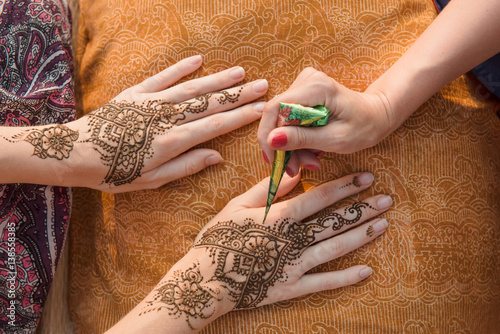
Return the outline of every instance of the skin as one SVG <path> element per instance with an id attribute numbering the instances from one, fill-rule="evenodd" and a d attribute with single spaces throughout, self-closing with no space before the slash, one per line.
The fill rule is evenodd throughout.
<path id="1" fill-rule="evenodd" d="M 189 150 L 194 146 L 253 122 L 261 117 L 264 102 L 249 103 L 267 93 L 267 80 L 259 80 L 240 86 L 232 87 L 245 78 L 245 71 L 239 66 L 216 74 L 174 85 L 179 80 L 198 69 L 203 64 L 200 55 L 183 60 L 139 84 L 124 91 L 104 106 L 75 121 L 62 125 L 47 125 L 32 127 L 0 127 L 0 183 L 32 183 L 63 186 L 76 186 L 87 187 L 109 192 L 120 192 L 156 188 L 171 181 L 200 171 L 206 167 L 221 162 L 223 158 L 217 151 L 203 148 Z"/>
<path id="2" fill-rule="evenodd" d="M 312 220 L 306 218 L 322 209 L 368 188 L 373 183 L 373 176 L 368 173 L 357 173 L 319 186 L 294 198 L 274 204 L 265 223 L 262 222 L 269 178 L 264 180 L 242 195 L 234 199 L 200 231 L 192 249 L 177 263 L 173 266 L 148 296 L 107 333 L 188 333 L 197 332 L 217 318 L 231 311 L 258 307 L 310 293 L 337 288 L 358 283 L 373 273 L 371 268 L 361 264 L 338 271 L 307 274 L 312 268 L 342 256 L 376 239 L 386 231 L 388 225 L 385 219 L 373 218 L 389 208 L 392 203 L 390 197 L 383 195 L 374 196 L 344 207 L 334 208 L 330 213 Z M 284 177 L 278 196 L 284 196 L 298 183 L 300 176 L 294 178 Z"/>
<path id="3" fill-rule="evenodd" d="M 399 60 L 363 92 L 355 92 L 337 82 L 324 73 L 311 68 L 304 69 L 288 90 L 268 103 L 265 108 L 258 132 L 258 139 L 266 159 L 272 162 L 275 150 L 297 150 L 288 165 L 288 173 L 292 175 L 297 173 L 301 164 L 313 170 L 319 168 L 320 162 L 316 156 L 322 152 L 352 153 L 375 145 L 393 132 L 421 105 L 443 86 L 487 59 L 500 52 L 498 37 L 500 33 L 500 2 L 493 0 L 481 0 L 472 2 L 467 0 L 453 0 Z M 275 129 L 280 102 L 296 103 L 308 106 L 324 105 L 332 111 L 328 125 L 321 128 L 288 127 Z M 276 145 L 276 138 L 286 138 L 286 145 Z M 317 150 L 312 152 L 304 149 L 313 149 Z"/>

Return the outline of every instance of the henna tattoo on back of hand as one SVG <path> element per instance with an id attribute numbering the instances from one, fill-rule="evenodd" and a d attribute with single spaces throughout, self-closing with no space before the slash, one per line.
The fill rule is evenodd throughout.
<path id="1" fill-rule="evenodd" d="M 231 302 L 235 303 L 234 309 L 245 309 L 258 307 L 264 299 L 268 298 L 268 290 L 278 281 L 288 281 L 284 269 L 285 265 L 292 265 L 297 262 L 305 249 L 316 242 L 319 234 L 329 229 L 336 231 L 346 225 L 352 225 L 361 220 L 364 211 L 368 209 L 376 210 L 367 203 L 358 202 L 345 209 L 344 216 L 334 212 L 309 223 L 297 222 L 287 219 L 280 220 L 272 226 L 266 226 L 256 223 L 251 219 L 247 219 L 243 225 L 231 221 L 218 223 L 207 230 L 193 247 L 207 250 L 215 269 L 210 269 L 212 272 L 204 283 L 216 282 L 221 285 L 229 297 Z M 169 295 L 160 287 L 156 292 L 154 299 L 148 304 L 142 313 L 163 307 L 170 309 L 177 309 L 177 304 L 170 299 L 164 297 Z M 199 317 L 184 311 L 188 324 L 190 317 Z M 161 306 L 154 306 L 157 302 Z M 189 268 L 186 273 L 193 269 Z"/>
<path id="2" fill-rule="evenodd" d="M 145 159 L 150 158 L 154 155 L 152 144 L 155 136 L 166 132 L 180 121 L 185 120 L 187 113 L 202 113 L 209 109 L 210 98 L 215 99 L 219 104 L 236 103 L 239 99 L 242 87 L 236 93 L 231 94 L 226 91 L 222 91 L 206 94 L 197 98 L 176 104 L 158 101 L 150 101 L 142 105 L 138 105 L 134 103 L 112 101 L 88 115 L 88 121 L 90 137 L 87 141 L 92 143 L 96 151 L 100 154 L 102 163 L 109 168 L 103 182 L 117 186 L 132 182 L 140 176 L 145 164 Z"/>

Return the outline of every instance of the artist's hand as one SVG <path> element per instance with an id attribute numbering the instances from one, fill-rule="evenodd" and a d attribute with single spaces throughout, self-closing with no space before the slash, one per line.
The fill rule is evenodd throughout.
<path id="1" fill-rule="evenodd" d="M 307 168 L 315 170 L 319 168 L 320 163 L 316 156 L 324 152 L 351 153 L 375 145 L 397 128 L 400 124 L 391 116 L 391 112 L 382 95 L 376 92 L 368 93 L 361 93 L 353 91 L 343 86 L 327 75 L 312 68 L 306 68 L 299 75 L 287 91 L 270 101 L 266 106 L 259 126 L 258 139 L 264 154 L 264 159 L 272 162 L 275 150 L 297 150 L 288 165 L 287 172 L 292 175 L 298 174 L 299 164 Z M 328 108 L 331 112 L 328 124 L 323 127 L 312 128 L 306 127 L 291 126 L 276 128 L 279 108 L 279 102 L 295 103 L 311 107 L 322 105 Z M 312 151 L 300 149 L 313 149 Z"/>
<path id="2" fill-rule="evenodd" d="M 258 80 L 242 86 L 230 88 L 245 77 L 245 72 L 240 66 L 215 74 L 174 85 L 179 80 L 198 69 L 202 62 L 201 57 L 196 56 L 181 61 L 139 84 L 126 90 L 104 106 L 71 123 L 25 128 L 4 128 L 0 134 L 3 153 L 8 150 L 13 154 L 3 157 L 11 174 L 0 176 L 0 181 L 88 187 L 110 192 L 120 192 L 158 187 L 173 180 L 198 172 L 207 166 L 219 163 L 223 159 L 217 151 L 201 148 L 189 150 L 194 146 L 253 122 L 261 117 L 265 102 L 246 104 L 266 94 L 268 85 L 266 80 Z"/>
<path id="3" fill-rule="evenodd" d="M 342 256 L 362 246 L 380 236 L 386 230 L 387 221 L 383 219 L 371 219 L 389 208 L 392 202 L 389 196 L 382 195 L 374 196 L 344 207 L 338 207 L 327 214 L 316 219 L 306 218 L 342 199 L 357 193 L 369 187 L 374 179 L 370 173 L 358 173 L 324 184 L 292 199 L 274 204 L 271 209 L 266 223 L 262 223 L 266 201 L 269 179 L 264 180 L 244 194 L 232 200 L 199 234 L 192 249 L 172 268 L 152 292 L 114 329 L 118 333 L 121 328 L 127 328 L 129 333 L 140 332 L 161 332 L 165 328 L 170 333 L 183 333 L 200 329 L 216 318 L 232 310 L 253 308 L 323 290 L 334 289 L 359 282 L 371 274 L 373 269 L 361 264 L 339 271 L 310 274 L 305 274 L 314 267 Z M 278 195 L 283 196 L 297 184 L 299 177 L 292 178 L 284 177 Z"/>

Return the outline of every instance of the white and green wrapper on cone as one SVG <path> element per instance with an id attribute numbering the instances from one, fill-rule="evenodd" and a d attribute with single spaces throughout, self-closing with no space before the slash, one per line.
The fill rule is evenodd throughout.
<path id="1" fill-rule="evenodd" d="M 298 104 L 280 103 L 280 109 L 278 117 L 277 127 L 290 126 L 308 126 L 317 127 L 326 125 L 330 114 L 330 111 L 325 106 L 307 107 Z M 264 223 L 276 195 L 281 180 L 293 151 L 278 151 L 275 152 L 274 160 L 272 165 L 271 176 L 264 219 Z"/>

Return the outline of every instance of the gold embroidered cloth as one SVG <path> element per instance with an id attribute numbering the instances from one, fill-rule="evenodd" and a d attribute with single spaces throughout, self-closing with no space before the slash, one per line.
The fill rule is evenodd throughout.
<path id="1" fill-rule="evenodd" d="M 334 270 L 356 264 L 367 264 L 374 268 L 373 276 L 357 285 L 307 296 L 254 310 L 235 312 L 222 317 L 205 329 L 206 333 L 494 333 L 500 325 L 500 121 L 496 115 L 498 104 L 475 79 L 465 75 L 444 88 L 420 108 L 400 129 L 374 148 L 350 155 L 326 154 L 321 172 L 303 172 L 303 189 L 355 171 L 372 171 L 376 179 L 374 186 L 361 196 L 384 192 L 393 196 L 394 206 L 385 216 L 390 223 L 387 233 L 375 242 L 319 269 Z M 185 57 L 200 53 L 204 58 L 204 68 L 191 77 L 198 77 L 237 65 L 246 68 L 248 81 L 259 78 L 269 79 L 270 87 L 266 100 L 285 90 L 304 67 L 313 65 L 352 89 L 363 90 L 397 60 L 436 16 L 432 1 L 412 0 L 367 1 L 197 0 L 103 0 L 99 1 L 81 0 L 77 76 L 80 83 L 82 111 L 86 113 L 102 105 L 123 90 Z M 219 150 L 225 159 L 224 163 L 155 190 L 113 195 L 82 189 L 76 191 L 70 239 L 70 308 L 76 333 L 100 333 L 117 321 L 144 297 L 167 271 L 191 246 L 197 233 L 228 201 L 268 175 L 271 168 L 264 163 L 256 139 L 256 123 L 201 145 Z"/>

